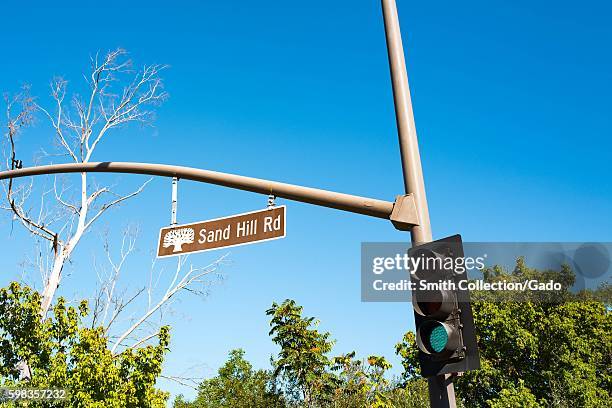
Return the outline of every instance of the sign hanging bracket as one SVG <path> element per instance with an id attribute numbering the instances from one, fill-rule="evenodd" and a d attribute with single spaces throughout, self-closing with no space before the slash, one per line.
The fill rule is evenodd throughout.
<path id="1" fill-rule="evenodd" d="M 275 201 L 276 197 L 274 194 L 270 193 L 268 196 L 267 208 L 270 209 L 274 208 L 276 206 Z"/>
<path id="2" fill-rule="evenodd" d="M 177 177 L 173 177 L 172 180 L 172 193 L 171 216 L 171 225 L 173 226 L 177 224 L 177 212 L 178 190 L 178 184 L 179 178 Z"/>

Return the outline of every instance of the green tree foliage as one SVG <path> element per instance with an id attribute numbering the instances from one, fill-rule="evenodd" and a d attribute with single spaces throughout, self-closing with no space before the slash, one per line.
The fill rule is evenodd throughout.
<path id="1" fill-rule="evenodd" d="M 275 391 L 274 386 L 270 372 L 265 370 L 253 370 L 252 365 L 244 358 L 244 350 L 239 349 L 230 351 L 228 361 L 219 369 L 216 377 L 203 381 L 199 386 L 197 398 L 192 402 L 185 402 L 182 397 L 176 398 L 174 408 L 251 408 L 260 407 L 279 408 L 285 406 L 281 395 Z"/>
<path id="2" fill-rule="evenodd" d="M 286 300 L 281 304 L 273 303 L 272 307 L 265 312 L 271 317 L 270 325 L 271 329 L 269 333 L 272 337 L 272 341 L 281 348 L 277 359 L 273 359 L 274 375 L 284 387 L 288 398 L 294 401 L 303 401 L 306 406 L 319 406 L 329 401 L 335 387 L 335 378 L 329 371 L 332 361 L 327 355 L 333 347 L 333 341 L 329 340 L 330 334 L 326 332 L 321 333 L 316 328 L 319 322 L 312 317 L 302 317 L 302 307 L 292 300 Z"/>
<path id="3" fill-rule="evenodd" d="M 364 361 L 354 359 L 356 352 L 352 352 L 333 359 L 332 370 L 338 371 L 337 386 L 332 398 L 333 406 L 342 407 L 353 408 L 368 406 L 380 408 L 391 407 L 390 399 L 388 393 L 390 387 L 390 383 L 385 377 L 386 372 L 392 365 L 383 357 L 371 355 Z"/>
<path id="4" fill-rule="evenodd" d="M 527 292 L 519 299 L 492 300 L 491 293 L 472 293 L 472 305 L 481 357 L 481 369 L 466 373 L 455 381 L 458 395 L 467 407 L 601 407 L 612 407 L 612 319 L 608 303 L 596 300 L 602 298 L 601 294 L 609 293 L 609 287 L 602 287 L 601 293 L 591 293 L 583 292 L 576 295 L 568 291 L 574 281 L 574 275 L 568 266 L 559 271 L 540 271 L 527 267 L 522 259 L 518 259 L 513 271 L 507 272 L 498 267 L 487 269 L 485 273 L 485 281 L 522 281 L 533 278 L 544 283 L 553 277 L 564 284 L 562 293 L 535 294 Z M 414 380 L 418 374 L 417 348 L 412 333 L 407 333 L 395 349 L 402 358 L 405 371 L 403 379 L 404 383 Z M 510 293 L 495 296 L 512 296 Z"/>
<path id="5" fill-rule="evenodd" d="M 389 406 L 395 408 L 428 408 L 430 407 L 427 381 L 422 378 L 417 378 L 412 381 L 405 383 L 398 383 L 388 391 L 388 396 Z M 457 408 L 463 408 L 459 400 L 457 404 Z"/>
<path id="6" fill-rule="evenodd" d="M 302 317 L 303 308 L 290 299 L 280 304 L 274 303 L 266 313 L 271 317 L 271 335 L 274 342 L 281 347 L 277 359 L 273 359 L 274 375 L 278 378 L 291 406 L 352 408 L 367 407 L 381 408 L 394 407 L 392 401 L 399 398 L 399 393 L 393 393 L 396 387 L 388 381 L 385 374 L 392 365 L 383 357 L 372 355 L 364 360 L 357 360 L 353 352 L 333 358 L 329 356 L 333 346 L 329 333 L 317 331 L 318 321 L 311 317 Z M 412 405 L 401 405 L 401 407 L 412 407 Z"/>
<path id="7" fill-rule="evenodd" d="M 53 308 L 51 316 L 43 321 L 40 316 L 41 298 L 39 293 L 14 282 L 7 288 L 0 289 L 0 383 L 3 387 L 36 388 L 60 388 L 69 390 L 68 399 L 54 402 L 23 402 L 12 406 L 40 407 L 101 408 L 163 408 L 169 395 L 155 388 L 156 380 L 161 372 L 162 364 L 169 342 L 169 331 L 167 327 L 161 330 L 158 344 L 137 349 L 127 349 L 119 355 L 113 355 L 109 349 L 103 328 L 83 328 L 82 319 L 88 315 L 87 301 L 82 301 L 77 308 L 66 305 L 64 298 L 59 298 Z M 30 381 L 20 380 L 17 368 L 19 361 L 27 361 L 31 371 Z"/>
<path id="8" fill-rule="evenodd" d="M 414 332 L 406 332 L 400 342 L 396 344 L 395 349 L 396 353 L 402 360 L 402 365 L 404 369 L 401 380 L 402 380 L 401 385 L 406 385 L 411 382 L 420 378 L 420 369 L 418 357 L 419 351 L 416 345 L 416 338 Z"/>
<path id="9" fill-rule="evenodd" d="M 488 401 L 490 408 L 542 408 L 541 404 L 537 402 L 536 398 L 524 384 L 524 381 L 518 379 L 518 385 L 511 384 L 506 388 L 502 389 L 498 396 L 493 398 Z"/>
<path id="10" fill-rule="evenodd" d="M 521 408 L 558 407 L 587 408 L 612 407 L 612 319 L 610 315 L 610 285 L 605 285 L 596 291 L 583 291 L 574 295 L 569 291 L 575 276 L 567 266 L 560 271 L 540 271 L 527 267 L 520 258 L 514 270 L 508 273 L 497 266 L 484 271 L 485 281 L 523 281 L 531 278 L 544 282 L 553 278 L 564 285 L 561 293 L 525 293 L 517 297 L 515 293 L 495 294 L 505 299 L 493 299 L 491 292 L 472 293 L 472 304 L 480 350 L 482 368 L 455 378 L 458 407 Z M 420 377 L 417 348 L 414 333 L 408 332 L 396 346 L 396 353 L 401 357 L 404 373 L 398 380 L 390 381 L 387 372 L 391 366 L 383 357 L 371 356 L 364 360 L 355 359 L 355 352 L 331 358 L 333 343 L 328 332 L 319 332 L 316 318 L 302 316 L 303 308 L 290 299 L 280 304 L 275 303 L 266 312 L 271 318 L 270 336 L 280 349 L 277 357 L 272 360 L 273 372 L 256 376 L 240 351 L 231 352 L 229 360 L 216 377 L 202 383 L 197 401 L 188 404 L 181 399 L 176 401 L 175 408 L 208 407 L 258 407 L 407 408 L 429 408 L 427 380 Z M 272 383 L 279 388 L 272 401 L 267 403 L 263 396 L 277 389 Z"/>

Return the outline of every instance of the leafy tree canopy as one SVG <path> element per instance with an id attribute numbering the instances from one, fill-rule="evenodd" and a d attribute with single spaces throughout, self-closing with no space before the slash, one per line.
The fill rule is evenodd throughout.
<path id="1" fill-rule="evenodd" d="M 612 406 L 612 319 L 610 315 L 610 285 L 604 285 L 597 290 L 572 293 L 570 289 L 574 282 L 574 274 L 568 266 L 559 271 L 542 271 L 527 267 L 522 259 L 518 259 L 514 270 L 508 272 L 497 266 L 484 271 L 484 281 L 519 281 L 534 279 L 545 283 L 552 277 L 563 286 L 561 293 L 525 293 L 518 297 L 510 293 L 494 296 L 488 292 L 472 292 L 472 303 L 481 357 L 481 369 L 469 372 L 454 379 L 459 407 L 507 408 L 580 407 L 590 408 Z M 383 357 L 371 356 L 363 360 L 356 359 L 353 352 L 331 358 L 333 343 L 328 332 L 320 332 L 316 318 L 303 316 L 303 308 L 290 299 L 274 305 L 266 312 L 271 318 L 271 340 L 281 348 L 272 362 L 272 371 L 257 374 L 244 359 L 242 351 L 234 351 L 218 376 L 201 384 L 198 399 L 191 405 L 179 399 L 174 408 L 201 407 L 320 407 L 351 408 L 374 407 L 417 408 L 429 406 L 427 381 L 420 377 L 415 335 L 409 331 L 396 346 L 396 352 L 401 358 L 404 371 L 399 380 L 390 379 L 387 372 L 391 365 Z M 261 402 L 271 391 L 275 389 L 273 402 Z M 245 389 L 242 384 L 252 384 Z"/>
<path id="2" fill-rule="evenodd" d="M 169 331 L 167 327 L 161 329 L 158 345 L 126 350 L 120 354 L 114 356 L 109 349 L 103 329 L 83 327 L 82 320 L 88 313 L 87 301 L 82 301 L 77 307 L 67 306 L 63 298 L 58 298 L 52 310 L 52 316 L 43 321 L 40 314 L 42 298 L 38 292 L 14 282 L 7 288 L 0 289 L 0 385 L 4 387 L 31 388 L 60 388 L 68 390 L 68 399 L 43 402 L 21 402 L 6 406 L 92 408 L 163 408 L 169 395 L 155 388 L 156 380 L 161 372 L 162 364 L 169 342 Z M 21 362 L 27 362 L 32 375 L 28 381 L 21 379 L 18 366 Z"/>
<path id="3" fill-rule="evenodd" d="M 531 294 L 527 292 L 519 299 L 493 299 L 491 293 L 472 293 L 472 305 L 481 359 L 481 369 L 466 373 L 455 380 L 457 393 L 467 407 L 605 407 L 612 406 L 612 320 L 609 304 L 601 301 L 609 291 L 609 286 L 603 286 L 597 291 L 583 291 L 575 295 L 569 290 L 574 281 L 574 275 L 567 265 L 560 271 L 540 271 L 526 266 L 523 259 L 519 258 L 513 271 L 508 272 L 499 267 L 490 268 L 485 271 L 485 281 L 521 281 L 532 278 L 544 283 L 553 277 L 564 284 L 561 294 Z M 404 369 L 404 383 L 413 380 L 418 374 L 418 353 L 413 333 L 408 332 L 396 348 L 403 361 Z"/>
<path id="4" fill-rule="evenodd" d="M 272 307 L 265 312 L 271 317 L 270 328 L 270 334 L 274 343 L 281 347 L 278 358 L 272 361 L 274 369 L 274 376 L 282 381 L 286 388 L 288 395 L 294 400 L 304 400 L 307 406 L 324 403 L 331 394 L 335 386 L 335 379 L 328 370 L 332 362 L 328 355 L 333 346 L 333 342 L 329 339 L 330 334 L 326 332 L 319 332 L 316 328 L 319 322 L 312 317 L 302 317 L 302 306 L 297 305 L 294 300 L 287 300 L 281 304 L 273 303 Z"/>
<path id="5" fill-rule="evenodd" d="M 240 349 L 230 351 L 228 361 L 219 369 L 216 377 L 203 381 L 199 386 L 197 398 L 192 402 L 185 402 L 182 396 L 175 399 L 174 408 L 219 408 L 284 407 L 282 396 L 274 390 L 270 372 L 263 370 L 253 370 L 252 366 L 244 357 L 244 351 Z"/>

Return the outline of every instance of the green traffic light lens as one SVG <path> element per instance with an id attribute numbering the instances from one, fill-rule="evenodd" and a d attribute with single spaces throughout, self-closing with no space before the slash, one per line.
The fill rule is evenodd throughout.
<path id="1" fill-rule="evenodd" d="M 432 328 L 431 332 L 429 334 L 429 343 L 433 351 L 438 353 L 444 350 L 449 340 L 447 331 L 443 326 L 439 324 Z"/>
<path id="2" fill-rule="evenodd" d="M 438 321 L 431 319 L 423 321 L 417 321 L 417 335 L 416 340 L 418 348 L 423 352 L 427 354 L 432 354 L 438 357 L 447 357 L 451 355 L 461 346 L 461 336 L 458 328 L 443 322 Z"/>

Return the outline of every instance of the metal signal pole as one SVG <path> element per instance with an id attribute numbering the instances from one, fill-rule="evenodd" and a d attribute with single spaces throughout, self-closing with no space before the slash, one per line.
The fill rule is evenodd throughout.
<path id="1" fill-rule="evenodd" d="M 382 7 L 391 77 L 398 134 L 405 189 L 406 194 L 414 197 L 419 224 L 411 228 L 411 239 L 414 244 L 420 244 L 432 241 L 432 235 L 422 169 L 411 99 L 396 2 L 392 0 L 382 0 Z M 432 408 L 456 408 L 454 389 L 451 376 L 439 376 L 428 379 L 430 403 Z"/>

